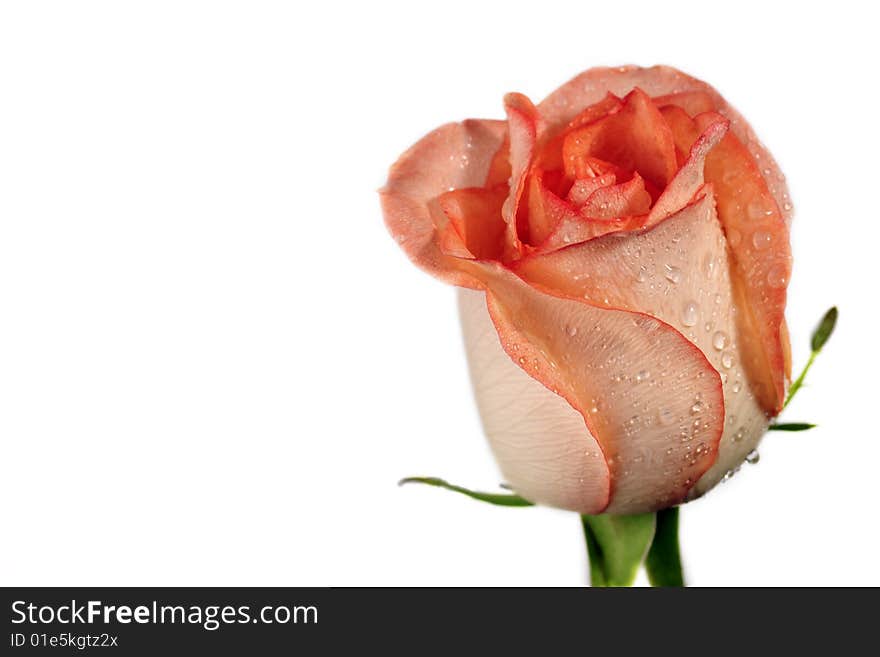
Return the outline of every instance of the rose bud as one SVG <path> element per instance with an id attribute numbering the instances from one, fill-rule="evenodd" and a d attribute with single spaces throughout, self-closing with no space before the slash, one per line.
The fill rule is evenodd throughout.
<path id="1" fill-rule="evenodd" d="M 536 105 L 520 93 L 505 96 L 506 121 L 470 120 L 441 126 L 414 145 L 393 165 L 381 197 L 387 227 L 418 267 L 460 288 L 460 311 L 472 379 L 484 428 L 507 483 L 526 500 L 589 514 L 632 514 L 665 508 L 702 495 L 742 463 L 781 409 L 791 372 L 784 312 L 791 265 L 789 226 L 791 207 L 782 174 L 745 121 L 712 87 L 669 67 L 589 69 Z"/>

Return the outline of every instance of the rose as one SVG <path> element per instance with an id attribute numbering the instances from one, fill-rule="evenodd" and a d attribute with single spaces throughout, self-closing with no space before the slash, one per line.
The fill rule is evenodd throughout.
<path id="1" fill-rule="evenodd" d="M 507 121 L 471 120 L 442 126 L 415 144 L 393 166 L 381 196 L 387 226 L 410 258 L 429 273 L 461 287 L 460 308 L 471 374 L 485 430 L 503 474 L 514 490 L 531 501 L 586 513 L 637 513 L 672 506 L 705 493 L 744 460 L 766 431 L 769 418 L 780 412 L 791 367 L 784 311 L 791 262 L 788 231 L 791 209 L 781 172 L 740 115 L 711 87 L 669 67 L 591 69 L 562 86 L 537 106 L 518 93 L 504 97 Z"/>

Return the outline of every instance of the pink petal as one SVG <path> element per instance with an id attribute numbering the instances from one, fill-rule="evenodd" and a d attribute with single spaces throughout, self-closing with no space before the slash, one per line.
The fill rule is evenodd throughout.
<path id="1" fill-rule="evenodd" d="M 495 327 L 488 315 L 485 293 L 469 290 L 459 290 L 459 306 L 472 383 L 485 431 L 505 481 L 519 494 L 532 501 L 584 513 L 598 513 L 607 505 L 610 492 L 610 474 L 600 446 L 586 428 L 583 417 L 567 402 L 524 371 L 503 350 Z"/>
<path id="2" fill-rule="evenodd" d="M 730 123 L 718 115 L 714 115 L 718 118 L 707 123 L 702 133 L 697 130 L 699 136 L 690 148 L 687 159 L 670 184 L 663 192 L 657 202 L 651 210 L 646 225 L 651 226 L 680 210 L 691 202 L 704 183 L 704 171 L 706 158 L 712 149 L 721 141 L 728 129 Z"/>
<path id="3" fill-rule="evenodd" d="M 591 178 L 584 178 L 576 180 L 572 186 L 568 194 L 568 200 L 576 206 L 582 206 L 593 193 L 600 188 L 609 186 L 615 184 L 616 180 L 616 175 L 612 173 L 608 173 Z"/>
<path id="4" fill-rule="evenodd" d="M 518 226 L 520 202 L 524 193 L 529 172 L 533 162 L 539 127 L 539 119 L 536 109 L 529 99 L 521 94 L 512 93 L 506 95 L 504 101 L 508 119 L 510 146 L 510 161 L 511 171 L 509 183 L 509 195 L 503 206 L 503 217 L 508 226 L 508 248 L 505 254 L 507 260 L 516 258 L 521 247 L 519 233 L 528 231 L 524 226 L 522 232 Z"/>
<path id="5" fill-rule="evenodd" d="M 380 191 L 383 212 L 387 227 L 411 260 L 421 268 L 449 283 L 471 287 L 480 285 L 472 276 L 461 270 L 459 260 L 441 252 L 435 223 L 445 226 L 448 220 L 436 204 L 436 198 L 451 189 L 479 186 L 485 181 L 493 157 L 501 145 L 506 129 L 504 121 L 468 120 L 461 123 L 447 124 L 428 134 L 403 154 L 391 168 L 386 186 Z"/>
<path id="6" fill-rule="evenodd" d="M 583 416 L 587 431 L 600 445 L 610 473 L 610 505 L 597 498 L 583 507 L 565 506 L 583 513 L 636 513 L 668 506 L 682 501 L 699 476 L 711 466 L 723 424 L 723 406 L 718 375 L 698 349 L 671 327 L 648 315 L 553 296 L 532 287 L 503 268 L 485 266 L 488 309 L 505 352 L 523 371 L 563 398 Z M 527 494 L 521 481 L 536 464 L 524 459 L 504 469 L 514 487 L 537 500 L 560 507 L 564 502 L 553 495 L 558 482 L 546 477 Z M 519 403 L 515 395 L 507 395 L 506 403 L 499 401 L 483 415 L 487 427 L 499 421 L 495 414 L 508 412 Z M 664 424 L 666 418 L 688 420 L 680 429 Z M 537 445 L 554 440 L 552 432 L 534 436 Z M 495 443 L 513 440 L 505 431 L 497 431 L 493 439 Z M 653 373 L 654 381 L 641 387 L 639 379 L 646 372 Z M 687 436 L 688 442 L 669 436 L 672 429 Z M 582 483 L 596 490 L 596 481 Z M 492 377 L 493 385 L 501 384 L 501 378 Z"/>
<path id="7" fill-rule="evenodd" d="M 782 409 L 787 371 L 787 356 L 788 340 L 784 327 L 784 313 L 791 268 L 791 255 L 788 228 L 778 206 L 747 149 L 733 134 L 727 134 L 706 158 L 705 176 L 715 189 L 719 216 L 733 255 L 735 277 L 740 284 L 741 295 L 737 301 L 742 313 L 742 321 L 749 324 L 756 337 L 750 344 L 749 363 L 756 374 L 762 372 L 765 386 L 759 392 L 766 411 L 776 414 Z M 712 115 L 702 114 L 695 118 L 698 127 L 703 128 L 713 120 Z"/>

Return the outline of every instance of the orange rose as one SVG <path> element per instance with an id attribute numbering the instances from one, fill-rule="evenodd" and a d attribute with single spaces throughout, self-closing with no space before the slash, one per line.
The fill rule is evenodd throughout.
<path id="1" fill-rule="evenodd" d="M 460 306 L 471 373 L 484 427 L 506 480 L 528 500 L 585 513 L 633 514 L 668 507 L 703 494 L 743 461 L 765 432 L 770 418 L 780 412 L 791 369 L 784 313 L 791 262 L 788 226 L 791 208 L 781 172 L 740 115 L 711 87 L 669 67 L 589 69 L 536 105 L 519 93 L 504 97 L 507 121 L 473 120 L 442 126 L 414 145 L 394 165 L 381 195 L 387 226 L 411 259 L 426 271 L 461 288 Z"/>

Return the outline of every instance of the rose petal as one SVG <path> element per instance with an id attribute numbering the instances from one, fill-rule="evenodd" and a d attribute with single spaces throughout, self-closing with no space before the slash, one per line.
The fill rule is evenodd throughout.
<path id="1" fill-rule="evenodd" d="M 603 99 L 596 103 L 585 108 L 575 117 L 568 124 L 567 129 L 573 129 L 581 127 L 594 122 L 612 113 L 619 111 L 623 106 L 623 100 L 613 94 L 608 93 Z"/>
<path id="2" fill-rule="evenodd" d="M 610 308 L 600 308 L 583 301 L 561 298 L 539 291 L 499 266 L 486 282 L 489 312 L 504 350 L 525 372 L 562 397 L 583 416 L 590 434 L 600 443 L 611 475 L 611 499 L 607 507 L 573 508 L 582 513 L 637 513 L 665 507 L 682 501 L 693 484 L 715 461 L 715 450 L 723 425 L 723 405 L 719 376 L 699 350 L 673 328 L 648 315 Z M 533 466 L 523 461 L 518 468 L 505 470 L 516 490 L 522 489 L 517 477 Z M 553 496 L 553 482 L 547 482 L 542 494 Z M 560 500 L 543 498 L 535 500 L 560 506 Z M 512 396 L 507 402 L 511 407 L 519 403 Z M 493 439 L 503 442 L 507 437 L 502 433 Z M 538 436 L 535 440 L 552 440 L 552 436 Z M 676 436 L 680 433 L 689 439 L 685 442 Z"/>
<path id="3" fill-rule="evenodd" d="M 586 513 L 598 513 L 607 506 L 610 493 L 610 474 L 600 447 L 587 429 L 582 416 L 561 397 L 530 376 L 513 361 L 502 348 L 494 325 L 488 315 L 485 293 L 469 290 L 459 290 L 459 307 L 471 378 L 485 431 L 504 478 L 517 493 L 532 501 Z"/>
<path id="4" fill-rule="evenodd" d="M 674 176 L 677 168 L 672 133 L 659 111 L 644 92 L 635 88 L 625 99 L 621 109 L 597 121 L 571 131 L 566 135 L 563 145 L 563 161 L 567 175 L 573 179 L 584 177 L 582 161 L 588 157 L 598 158 L 612 162 L 625 169 L 637 171 L 651 184 L 662 190 Z"/>
<path id="5" fill-rule="evenodd" d="M 644 181 L 637 172 L 630 180 L 623 183 L 598 188 L 579 209 L 581 215 L 585 217 L 604 220 L 641 215 L 647 213 L 651 206 L 651 198 L 646 190 Z"/>
<path id="6" fill-rule="evenodd" d="M 584 178 L 576 180 L 568 192 L 567 199 L 576 206 L 582 206 L 587 200 L 593 192 L 600 188 L 615 184 L 616 180 L 615 174 L 611 173 L 601 175 L 589 178 Z"/>
<path id="7" fill-rule="evenodd" d="M 538 285 L 563 290 L 569 295 L 608 303 L 625 309 L 647 311 L 676 329 L 694 343 L 722 376 L 726 422 L 717 461 L 701 478 L 692 495 L 702 494 L 720 480 L 728 470 L 736 467 L 757 444 L 766 429 L 767 420 L 755 394 L 755 386 L 744 361 L 745 347 L 752 341 L 751 333 L 742 331 L 734 305 L 735 288 L 731 275 L 725 239 L 716 215 L 710 189 L 706 188 L 698 201 L 650 229 L 633 233 L 603 237 L 547 255 L 529 257 L 518 263 L 517 273 Z M 672 419 L 668 426 L 671 441 L 678 442 L 677 433 L 693 420 L 689 412 Z M 690 440 L 690 453 L 696 455 L 701 440 Z M 646 368 L 646 381 L 656 380 L 657 373 Z M 714 451 L 713 443 L 703 438 L 703 449 Z"/>
<path id="8" fill-rule="evenodd" d="M 500 121 L 470 120 L 461 123 L 447 124 L 428 134 L 403 154 L 391 168 L 387 184 L 380 192 L 386 225 L 410 259 L 421 268 L 449 283 L 471 287 L 479 286 L 479 282 L 460 268 L 460 260 L 440 252 L 434 217 L 439 216 L 445 224 L 446 219 L 439 207 L 432 213 L 432 205 L 436 198 L 450 189 L 482 185 L 487 175 L 491 160 L 501 144 L 506 130 L 505 123 Z"/>
<path id="9" fill-rule="evenodd" d="M 546 240 L 530 253 L 538 254 L 547 253 L 591 240 L 604 235 L 617 232 L 636 230 L 642 227 L 647 219 L 646 215 L 627 216 L 608 219 L 598 219 L 586 217 L 578 213 L 574 215 L 568 214 L 562 217 L 556 227 Z"/>
<path id="10" fill-rule="evenodd" d="M 716 110 L 716 104 L 711 96 L 704 91 L 696 90 L 669 94 L 653 98 L 656 106 L 660 108 L 671 107 L 678 107 L 687 113 L 691 118 L 701 113 L 712 111 Z"/>
<path id="11" fill-rule="evenodd" d="M 777 413 L 781 410 L 784 399 L 786 371 L 786 339 L 783 330 L 786 290 L 791 270 L 791 256 L 788 228 L 776 203 L 747 148 L 732 134 L 727 134 L 706 157 L 705 177 L 715 188 L 718 206 L 718 214 L 734 257 L 735 275 L 739 285 L 743 327 L 751 329 L 759 339 L 753 341 L 747 364 L 754 376 L 766 384 L 758 393 L 766 411 Z M 713 121 L 712 114 L 703 114 L 696 117 L 698 127 L 703 128 Z"/>
<path id="12" fill-rule="evenodd" d="M 645 225 L 652 226 L 680 210 L 693 201 L 695 196 L 704 184 L 704 174 L 707 157 L 723 138 L 729 128 L 729 122 L 718 114 L 706 115 L 707 120 L 702 130 L 688 117 L 679 117 L 672 113 L 669 118 L 676 118 L 674 131 L 677 143 L 688 152 L 687 158 L 668 187 L 663 192 L 652 209 Z"/>
<path id="13" fill-rule="evenodd" d="M 520 222 L 526 219 L 520 217 L 519 206 L 526 188 L 527 178 L 533 161 L 538 135 L 540 119 L 536 109 L 529 99 L 521 94 L 512 93 L 506 95 L 504 100 L 508 121 L 508 131 L 510 142 L 510 159 L 511 173 L 509 183 L 509 194 L 503 208 L 504 219 L 508 225 L 507 246 L 504 259 L 509 260 L 517 258 L 521 247 L 519 233 L 527 234 L 527 225 L 519 226 Z"/>
<path id="14" fill-rule="evenodd" d="M 578 218 L 578 212 L 575 207 L 552 192 L 544 183 L 542 171 L 537 170 L 529 178 L 528 211 L 528 240 L 530 244 L 541 244 L 551 235 L 559 224 L 567 219 Z"/>
<path id="15" fill-rule="evenodd" d="M 700 131 L 692 118 L 685 110 L 675 105 L 669 105 L 661 108 L 661 113 L 672 131 L 676 150 L 676 155 L 680 165 L 684 166 L 691 148 L 700 135 Z"/>
<path id="16" fill-rule="evenodd" d="M 449 219 L 455 230 L 472 256 L 479 259 L 497 259 L 501 257 L 507 225 L 502 216 L 502 206 L 508 194 L 507 185 L 500 185 L 490 189 L 479 187 L 457 189 L 442 195 L 439 199 L 439 206 Z"/>

